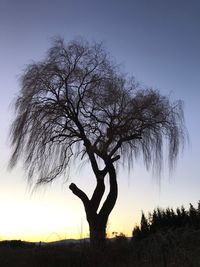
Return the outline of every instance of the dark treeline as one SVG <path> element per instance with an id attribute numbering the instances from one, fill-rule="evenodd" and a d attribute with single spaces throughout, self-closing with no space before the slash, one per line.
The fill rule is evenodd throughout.
<path id="1" fill-rule="evenodd" d="M 142 211 L 140 226 L 136 226 L 133 230 L 132 235 L 133 235 L 133 239 L 141 239 L 148 236 L 150 234 L 154 233 L 158 231 L 165 231 L 169 229 L 175 229 L 187 227 L 191 229 L 200 230 L 200 200 L 196 209 L 191 203 L 188 210 L 187 210 L 182 206 L 178 208 L 175 210 L 171 208 L 164 209 L 158 208 L 153 211 L 153 213 L 149 213 L 147 218 L 144 214 Z"/>

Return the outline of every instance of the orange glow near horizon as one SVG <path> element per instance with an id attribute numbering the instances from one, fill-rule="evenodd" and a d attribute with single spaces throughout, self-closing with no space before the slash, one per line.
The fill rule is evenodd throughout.
<path id="1" fill-rule="evenodd" d="M 17 200 L 14 204 L 12 200 L 7 202 L 6 205 L 1 205 L 1 214 L 5 214 L 7 215 L 1 218 L 0 227 L 0 240 L 11 240 L 13 239 L 31 241 L 35 242 L 40 241 L 48 242 L 57 240 L 68 239 L 77 239 L 89 237 L 88 225 L 85 216 L 83 207 L 76 207 L 76 205 L 72 206 L 71 208 L 63 205 L 59 208 L 57 204 L 52 205 L 52 203 L 42 203 L 30 201 Z M 130 237 L 133 227 L 132 223 L 129 227 L 123 225 L 124 221 L 121 219 L 127 216 L 126 212 L 119 217 L 114 211 L 110 218 L 107 228 L 107 233 L 108 237 L 112 237 L 112 232 L 122 232 Z"/>
<path id="2" fill-rule="evenodd" d="M 85 216 L 83 207 L 76 207 L 76 205 L 70 207 L 62 205 L 59 209 L 58 205 L 50 203 L 49 204 L 30 201 L 18 200 L 13 203 L 12 199 L 5 204 L 7 205 L 0 205 L 1 214 L 6 214 L 6 216 L 2 217 L 0 223 L 0 240 L 9 240 L 14 239 L 38 242 L 36 241 L 43 241 L 47 242 L 65 239 L 77 239 L 89 237 L 89 231 L 87 222 Z M 124 221 L 121 219 L 129 216 L 125 213 L 119 216 L 116 209 L 116 212 L 111 213 L 107 228 L 107 233 L 108 237 L 112 237 L 112 232 L 122 232 L 128 236 L 130 236 L 134 225 L 123 225 Z"/>
<path id="3" fill-rule="evenodd" d="M 0 228 L 0 240 L 23 240 L 37 242 L 41 241 L 46 242 L 65 239 L 77 239 L 89 237 L 89 229 L 85 214 L 84 208 L 80 200 L 75 196 L 71 192 L 68 188 L 68 184 L 63 187 L 57 185 L 44 189 L 46 193 L 39 191 L 32 194 L 26 190 L 25 183 L 21 184 L 19 180 L 15 177 L 15 180 L 13 184 L 13 179 L 14 172 L 11 172 L 11 177 L 4 175 L 7 179 L 8 183 L 4 185 L 6 189 L 0 196 L 0 209 L 1 213 Z M 107 236 L 112 238 L 112 232 L 123 232 L 125 235 L 130 236 L 135 223 L 140 216 L 140 212 L 134 216 L 134 222 L 133 219 L 132 214 L 130 214 L 130 209 L 123 209 L 129 201 L 130 203 L 130 199 L 124 199 L 119 196 L 116 205 L 109 218 L 107 229 Z M 81 178 L 77 183 L 77 184 L 81 183 Z"/>
<path id="4" fill-rule="evenodd" d="M 13 240 L 13 239 L 37 242 L 41 241 L 47 242 L 65 239 L 77 239 L 89 237 L 89 230 L 83 205 L 80 200 L 68 188 L 70 182 L 75 182 L 90 198 L 95 187 L 95 180 L 90 168 L 85 167 L 79 172 L 73 172 L 70 179 L 67 183 L 60 179 L 56 180 L 51 186 L 45 185 L 32 193 L 27 188 L 26 180 L 22 169 L 18 168 L 9 173 L 6 171 L 2 173 L 2 180 L 1 184 L 3 189 L 0 195 L 0 210 L 1 214 L 0 227 L 0 240 Z M 134 170 L 129 176 L 125 170 L 118 171 L 119 195 L 115 206 L 110 215 L 107 226 L 107 237 L 113 237 L 112 232 L 124 233 L 127 236 L 131 236 L 134 226 L 140 222 L 141 214 L 142 209 L 146 215 L 159 205 L 163 208 L 174 205 L 175 207 L 180 206 L 185 203 L 181 202 L 178 193 L 176 197 L 171 198 L 172 202 L 169 202 L 169 196 L 175 190 L 173 182 L 170 184 L 168 180 L 164 181 L 162 187 L 166 190 L 161 196 L 157 182 L 153 181 L 143 167 L 137 165 Z M 103 200 L 108 193 L 109 185 L 106 179 L 106 191 Z"/>

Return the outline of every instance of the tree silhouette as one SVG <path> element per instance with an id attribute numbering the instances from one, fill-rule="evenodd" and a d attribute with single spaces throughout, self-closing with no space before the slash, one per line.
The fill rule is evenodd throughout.
<path id="1" fill-rule="evenodd" d="M 140 227 L 141 233 L 142 233 L 144 237 L 148 234 L 149 230 L 149 225 L 147 220 L 143 212 L 142 213 L 140 225 Z"/>
<path id="2" fill-rule="evenodd" d="M 175 212 L 172 208 L 162 209 L 158 208 L 154 210 L 152 214 L 150 212 L 147 219 L 144 214 L 143 212 L 142 214 L 140 224 L 135 226 L 132 232 L 133 240 L 139 240 L 147 237 L 158 232 L 166 233 L 171 231 L 172 230 L 181 229 L 181 231 L 188 232 L 191 230 L 199 230 L 200 228 L 200 221 L 199 204 L 200 202 L 198 202 L 198 207 L 196 208 L 190 203 L 188 212 L 185 210 L 184 206 L 178 207 Z"/>
<path id="3" fill-rule="evenodd" d="M 156 90 L 143 88 L 132 79 L 128 79 L 111 59 L 109 55 L 101 44 L 97 43 L 91 44 L 81 40 L 75 40 L 65 44 L 63 40 L 57 39 L 48 51 L 46 58 L 42 61 L 28 65 L 21 77 L 21 89 L 15 103 L 15 116 L 11 129 L 11 145 L 13 149 L 9 167 L 15 166 L 19 159 L 22 159 L 29 179 L 37 184 L 43 184 L 51 182 L 58 176 L 65 174 L 73 159 L 78 160 L 85 158 L 89 160 L 96 179 L 96 187 L 91 199 L 79 188 L 72 182 L 69 187 L 75 195 L 81 199 L 85 208 L 87 219 L 89 224 L 91 241 L 95 244 L 103 243 L 105 240 L 107 219 L 115 204 L 118 193 L 115 164 L 121 158 L 131 166 L 133 159 L 142 156 L 147 169 L 151 167 L 159 172 L 162 166 L 163 154 L 163 144 L 165 140 L 168 144 L 169 163 L 172 168 L 177 158 L 180 147 L 184 142 L 185 131 L 184 124 L 184 119 L 181 101 L 171 102 L 169 97 L 163 96 Z M 100 210 L 98 210 L 105 188 L 104 181 L 108 174 L 110 187 L 108 195 Z"/>

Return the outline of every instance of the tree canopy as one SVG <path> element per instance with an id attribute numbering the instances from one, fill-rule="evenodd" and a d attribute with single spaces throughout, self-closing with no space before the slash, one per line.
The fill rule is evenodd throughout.
<path id="1" fill-rule="evenodd" d="M 180 147 L 184 143 L 185 131 L 182 101 L 171 102 L 168 96 L 161 95 L 159 91 L 151 88 L 143 88 L 132 78 L 128 78 L 113 61 L 101 43 L 95 43 L 91 44 L 85 41 L 73 40 L 67 44 L 61 39 L 57 39 L 49 50 L 46 56 L 42 61 L 28 65 L 21 78 L 21 89 L 15 103 L 15 116 L 11 129 L 11 143 L 13 150 L 9 166 L 13 167 L 21 157 L 30 179 L 36 178 L 37 184 L 50 182 L 67 170 L 72 159 L 81 159 L 85 157 L 90 160 L 94 173 L 98 173 L 98 158 L 104 161 L 109 158 L 113 162 L 122 157 L 125 162 L 132 163 L 135 157 L 142 156 L 147 168 L 152 167 L 159 171 L 162 167 L 164 143 L 167 142 L 169 163 L 171 167 L 175 163 Z"/>

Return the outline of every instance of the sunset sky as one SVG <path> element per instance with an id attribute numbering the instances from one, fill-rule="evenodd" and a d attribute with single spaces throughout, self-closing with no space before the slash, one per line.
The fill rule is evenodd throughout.
<path id="1" fill-rule="evenodd" d="M 10 155 L 10 150 L 8 137 L 9 127 L 13 117 L 12 103 L 19 90 L 19 78 L 27 64 L 44 58 L 46 51 L 51 45 L 52 38 L 56 36 L 62 36 L 67 42 L 80 36 L 90 41 L 103 41 L 107 49 L 125 72 L 132 75 L 145 86 L 153 87 L 165 95 L 170 95 L 170 99 L 182 99 L 184 103 L 185 118 L 190 140 L 185 147 L 184 153 L 180 154 L 175 171 L 170 175 L 166 167 L 163 171 L 160 182 L 151 173 L 146 171 L 142 161 L 135 162 L 134 167 L 129 173 L 121 167 L 118 172 L 119 192 L 117 203 L 109 219 L 108 228 L 109 237 L 113 231 L 122 232 L 130 236 L 133 228 L 139 221 L 142 209 L 146 214 L 157 207 L 175 207 L 183 205 L 187 208 L 190 202 L 195 206 L 200 198 L 200 143 L 199 139 L 200 123 L 200 2 L 196 0 L 101 0 L 0 0 L 0 124 L 1 128 L 0 133 L 0 240 L 9 239 L 19 239 L 33 241 L 48 241 L 66 238 L 78 238 L 88 236 L 88 228 L 82 203 L 68 188 L 70 182 L 74 182 L 91 196 L 95 184 L 95 180 L 89 165 L 72 170 L 71 175 L 67 182 L 65 177 L 58 178 L 53 184 L 41 187 L 32 193 L 21 165 L 11 171 L 7 168 Z"/>

